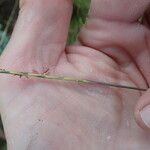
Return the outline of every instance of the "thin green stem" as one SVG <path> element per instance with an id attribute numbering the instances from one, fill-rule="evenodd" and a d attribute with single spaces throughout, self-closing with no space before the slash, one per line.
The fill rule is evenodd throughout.
<path id="1" fill-rule="evenodd" d="M 31 78 L 29 77 L 38 78 L 50 80 L 55 80 L 66 81 L 79 83 L 88 84 L 88 83 L 91 84 L 100 84 L 100 85 L 112 87 L 126 89 L 140 91 L 145 91 L 148 89 L 134 87 L 123 85 L 121 85 L 113 83 L 100 82 L 88 80 L 78 79 L 71 77 L 60 76 L 54 75 L 49 75 L 45 73 L 46 74 L 40 74 L 36 73 L 24 72 L 12 71 L 8 70 L 10 71 L 4 69 L 0 69 L 0 74 L 6 74 L 22 77 Z"/>

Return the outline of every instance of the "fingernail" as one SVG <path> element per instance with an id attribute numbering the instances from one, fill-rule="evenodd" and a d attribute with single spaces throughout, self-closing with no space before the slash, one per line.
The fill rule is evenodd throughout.
<path id="1" fill-rule="evenodd" d="M 140 113 L 142 119 L 145 124 L 149 129 L 150 127 L 150 105 L 148 106 L 147 106 L 144 108 L 143 109 Z"/>

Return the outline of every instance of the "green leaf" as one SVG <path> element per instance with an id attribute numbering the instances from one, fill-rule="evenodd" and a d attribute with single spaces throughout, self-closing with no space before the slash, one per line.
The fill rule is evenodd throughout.
<path id="1" fill-rule="evenodd" d="M 86 21 L 86 20 L 88 13 L 90 4 L 90 0 L 74 0 L 73 11 L 72 19 L 71 21 L 69 33 L 68 39 L 68 43 L 71 44 L 75 42 L 77 35 L 79 32 L 81 28 Z"/>

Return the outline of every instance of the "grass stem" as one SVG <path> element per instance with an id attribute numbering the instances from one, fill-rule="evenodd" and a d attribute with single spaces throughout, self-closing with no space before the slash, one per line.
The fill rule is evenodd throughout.
<path id="1" fill-rule="evenodd" d="M 0 69 L 0 74 L 7 74 L 11 75 L 18 76 L 21 78 L 22 77 L 31 78 L 29 77 L 38 78 L 50 80 L 56 80 L 65 81 L 78 83 L 87 84 L 100 84 L 100 85 L 112 87 L 126 89 L 140 91 L 145 91 L 148 89 L 133 87 L 131 86 L 121 85 L 113 83 L 100 82 L 88 80 L 78 79 L 71 77 L 60 76 L 54 75 L 48 75 L 47 73 L 43 74 L 34 73 L 26 72 L 22 72 L 12 71 L 8 70 L 10 71 L 4 69 Z"/>

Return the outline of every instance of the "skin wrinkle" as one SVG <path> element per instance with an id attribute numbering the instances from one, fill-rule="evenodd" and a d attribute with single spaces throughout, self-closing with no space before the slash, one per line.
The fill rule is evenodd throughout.
<path id="1" fill-rule="evenodd" d="M 76 70 L 80 72 L 79 68 L 77 67 L 76 66 L 72 61 L 71 63 L 71 60 L 69 56 L 71 54 L 67 54 L 67 59 L 68 63 L 70 63 Z"/>
<path id="2" fill-rule="evenodd" d="M 87 61 L 88 63 L 93 65 L 98 66 L 102 66 L 103 63 L 105 66 L 110 66 L 106 63 L 108 62 L 103 62 L 99 61 L 93 62 L 90 60 L 89 59 L 89 58 L 83 55 L 81 55 L 80 54 L 80 59 L 81 57 L 83 61 L 84 60 L 83 62 Z M 72 58 L 69 59 L 73 58 L 71 59 L 75 61 L 72 61 L 72 65 L 73 63 L 75 66 L 75 63 L 78 67 L 76 68 L 80 68 L 81 64 L 76 61 L 76 59 L 79 55 L 77 54 L 70 54 L 68 55 Z M 84 72 L 81 68 L 80 72 Z M 116 70 L 116 68 L 113 69 Z M 92 63 L 90 63 L 90 62 L 91 62 Z M 93 68 L 94 68 L 94 67 L 93 66 Z"/>
<path id="3" fill-rule="evenodd" d="M 146 85 L 146 87 L 148 89 L 149 85 L 147 81 L 146 78 L 138 66 L 138 64 L 136 63 L 136 61 L 133 61 L 134 62 L 134 64 L 140 73 Z M 134 81 L 135 85 L 137 84 Z M 133 59 L 134 60 L 134 59 Z M 133 80 L 132 81 L 133 81 Z"/>
<path id="4" fill-rule="evenodd" d="M 144 80 L 147 86 L 148 89 L 149 87 L 149 81 L 148 81 L 146 76 L 144 74 L 143 69 L 142 71 L 139 64 L 138 66 L 138 62 L 136 62 L 136 60 L 133 58 L 133 60 L 135 60 L 134 62 L 136 65 L 136 66 L 143 77 Z M 150 55 L 149 49 L 150 49 L 147 44 L 147 40 L 148 42 L 147 38 L 146 33 L 144 35 L 145 43 L 147 51 L 149 54 Z"/>
<path id="5" fill-rule="evenodd" d="M 127 61 L 125 64 L 121 65 L 122 67 L 120 67 L 121 71 L 123 71 L 123 73 L 127 75 L 127 73 L 124 68 L 125 67 L 126 68 L 131 64 Z M 110 57 L 108 58 L 111 58 L 114 62 L 115 60 L 116 64 L 118 64 L 114 58 L 112 58 L 114 57 L 106 53 L 102 50 L 104 48 L 100 49 L 103 51 L 99 51 L 106 55 Z M 137 88 L 138 87 L 136 83 L 136 82 L 133 81 L 133 78 L 132 80 L 130 76 L 127 77 L 130 79 L 131 79 L 134 84 L 134 86 L 135 84 Z M 84 46 L 88 44 L 84 44 L 84 42 L 79 39 L 79 41 L 82 43 L 80 44 Z M 136 65 L 136 68 L 138 66 L 134 60 L 134 64 Z M 129 57 L 132 59 L 132 64 L 133 62 L 132 56 Z M 89 47 L 93 49 L 95 48 L 93 47 Z M 147 84 L 147 89 L 149 87 Z M 145 81 L 146 83 L 146 79 L 144 79 Z M 107 46 L 110 47 L 112 46 Z M 139 68 L 138 70 L 140 71 Z M 123 67 L 123 69 L 121 68 Z M 117 81 L 116 83 L 118 83 Z M 124 50 L 123 49 L 123 51 L 124 51 Z M 127 51 L 126 50 L 126 52 L 127 52 Z M 144 76 L 143 75 L 143 77 L 144 77 Z"/>
<path id="6" fill-rule="evenodd" d="M 94 49 L 88 47 L 88 50 L 86 46 L 82 45 L 83 46 L 82 49 L 83 47 L 82 51 L 78 51 L 78 49 L 76 49 L 80 46 L 76 46 L 70 47 L 73 49 L 70 49 L 69 53 L 70 51 L 70 54 L 74 55 L 72 54 L 76 54 L 76 55 L 85 57 L 95 59 L 96 62 L 100 62 L 102 58 L 105 58 L 105 62 L 103 62 L 111 66 L 117 70 L 120 70 L 120 68 L 113 59 L 107 57 L 107 56 L 104 52 L 104 54 L 99 52 L 98 50 Z M 85 50 L 86 48 L 86 52 Z"/>
<path id="7" fill-rule="evenodd" d="M 109 45 L 108 44 L 106 49 L 106 46 L 103 46 L 101 49 L 103 53 L 107 55 L 107 56 L 111 58 L 118 64 L 119 64 L 121 70 L 124 70 L 121 68 L 125 68 L 129 66 L 127 65 L 130 65 L 132 58 L 126 50 L 126 48 L 125 50 L 122 46 L 121 48 L 121 45 L 116 45 L 118 44 L 114 45 L 116 44 L 111 45 L 113 44 Z M 125 57 L 124 60 L 126 59 L 126 61 L 120 60 L 122 57 L 116 58 L 118 57 L 114 55 L 110 55 L 112 54 L 110 53 L 111 54 L 107 53 L 107 49 L 110 49 L 111 47 L 113 51 L 115 49 L 120 51 L 116 53 L 121 53 L 121 56 Z M 124 62 L 121 62 L 122 61 Z"/>
<path id="8" fill-rule="evenodd" d="M 86 39 L 82 38 L 83 37 L 82 32 L 84 34 L 84 32 L 86 32 L 86 30 L 88 30 L 88 29 L 85 30 L 84 28 L 83 31 L 81 32 L 81 36 L 79 36 L 79 41 L 80 41 L 80 43 L 82 43 L 82 45 L 87 45 L 91 47 L 88 43 L 87 36 Z M 102 47 L 104 47 L 104 45 L 101 46 L 101 48 L 99 48 L 100 52 L 104 53 L 109 56 L 109 54 L 105 53 L 105 51 L 103 51 L 103 49 L 101 49 Z M 145 78 L 143 78 L 146 84 L 148 84 L 146 83 L 146 79 Z M 109 43 L 107 43 L 107 45 L 105 47 L 110 47 L 108 46 Z M 130 53 L 130 57 L 133 58 Z M 137 67 L 137 63 L 135 61 L 134 62 L 136 64 Z M 112 59 L 115 58 L 111 56 Z M 96 48 L 96 47 L 92 47 L 92 48 Z M 138 66 L 138 70 L 140 71 Z M 135 59 L 132 59 L 132 60 L 135 60 Z M 115 56 L 115 54 L 113 54 Z M 130 63 L 127 61 L 128 63 Z M 86 28 L 86 26 L 85 27 Z M 105 49 L 107 49 L 105 48 Z M 90 23 L 89 23 L 90 24 Z M 109 41 L 108 41 L 109 42 Z M 128 52 L 128 51 L 127 51 Z M 129 53 L 128 53 L 129 54 Z M 120 59 L 120 58 L 119 58 Z M 133 62 L 133 61 L 132 61 Z M 126 64 L 126 63 L 125 63 Z M 142 74 L 141 74 L 142 75 Z M 143 76 L 144 77 L 144 76 Z"/>
<path id="9" fill-rule="evenodd" d="M 137 68 L 137 65 L 135 61 L 132 61 L 135 59 L 131 58 L 133 57 L 129 55 L 128 51 L 127 51 L 124 49 L 120 47 L 119 50 L 120 50 L 124 53 L 122 54 L 126 53 L 127 55 L 128 58 L 129 56 L 129 60 L 121 64 L 122 63 L 117 62 L 117 61 L 118 58 L 112 55 L 106 53 L 108 52 L 106 51 L 107 49 L 108 48 L 102 49 L 103 52 L 110 57 L 115 61 L 116 61 L 116 63 L 120 65 L 120 69 L 122 73 L 123 72 L 126 76 L 127 75 L 129 80 L 130 80 L 134 83 L 135 87 L 140 87 L 133 79 L 133 78 L 129 76 L 127 70 L 126 72 L 126 68 L 130 67 L 128 66 L 131 65 L 132 62 Z M 112 47 L 112 48 L 115 46 L 109 46 L 107 47 Z M 145 87 L 148 88 L 148 86 Z M 139 68 L 138 70 L 140 71 Z M 146 83 L 146 78 L 145 81 Z M 115 58 L 116 60 L 114 60 Z"/>

